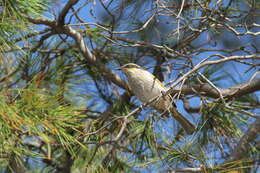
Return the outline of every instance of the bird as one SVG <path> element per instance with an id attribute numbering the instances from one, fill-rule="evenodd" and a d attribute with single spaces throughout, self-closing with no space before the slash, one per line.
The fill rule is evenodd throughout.
<path id="1" fill-rule="evenodd" d="M 120 70 L 127 76 L 129 86 L 131 91 L 138 99 L 144 103 L 148 102 L 155 97 L 162 96 L 150 104 L 153 107 L 159 112 L 169 112 L 174 119 L 178 121 L 178 122 L 182 127 L 185 131 L 189 135 L 193 134 L 195 130 L 195 126 L 188 120 L 177 110 L 176 106 L 172 101 L 172 99 L 170 95 L 160 96 L 164 93 L 169 89 L 163 85 L 153 74 L 139 66 L 139 65 L 132 63 L 128 63 L 124 65 L 115 69 Z"/>

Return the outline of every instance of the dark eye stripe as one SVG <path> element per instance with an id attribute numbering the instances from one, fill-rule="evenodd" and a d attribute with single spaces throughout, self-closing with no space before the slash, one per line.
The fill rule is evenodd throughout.
<path id="1" fill-rule="evenodd" d="M 124 67 L 129 68 L 138 68 L 138 66 L 134 64 L 128 64 Z"/>

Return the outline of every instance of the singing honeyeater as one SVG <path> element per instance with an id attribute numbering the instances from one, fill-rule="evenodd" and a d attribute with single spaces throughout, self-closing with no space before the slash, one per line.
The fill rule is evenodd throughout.
<path id="1" fill-rule="evenodd" d="M 125 73 L 126 77 L 127 75 L 129 85 L 131 90 L 137 98 L 141 101 L 145 103 L 167 91 L 167 88 L 152 74 L 148 71 L 137 65 L 133 63 L 128 63 L 116 69 L 121 70 Z M 175 105 L 172 101 L 171 96 L 167 95 L 169 96 L 163 96 L 159 97 L 159 99 L 151 103 L 151 104 L 154 108 L 160 112 L 162 112 L 169 111 L 173 118 L 178 121 L 183 128 L 186 132 L 188 134 L 192 134 L 195 130 L 195 126 L 180 113 L 177 110 Z"/>

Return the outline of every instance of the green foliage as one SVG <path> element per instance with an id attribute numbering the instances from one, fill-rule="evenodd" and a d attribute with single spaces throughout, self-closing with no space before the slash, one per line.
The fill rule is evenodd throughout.
<path id="1" fill-rule="evenodd" d="M 38 137 L 41 142 L 46 145 L 53 144 L 67 149 L 73 156 L 75 152 L 72 146 L 76 144 L 84 147 L 73 134 L 72 131 L 76 132 L 83 127 L 81 122 L 84 116 L 79 113 L 77 107 L 74 107 L 65 102 L 59 92 L 56 93 L 43 89 L 37 87 L 40 81 L 33 81 L 26 89 L 9 90 L 1 93 L 1 95 L 15 96 L 10 99 L 6 96 L 1 96 L 0 109 L 0 124 L 1 128 L 0 132 L 1 142 L 1 152 L 4 153 L 14 152 L 18 154 L 34 155 L 36 154 L 22 145 L 31 138 L 29 137 Z M 21 135 L 26 135 L 26 139 L 21 139 Z M 40 157 L 44 158 L 48 155 L 42 155 Z M 30 142 L 34 141 L 32 138 Z M 49 157 L 53 157 L 50 154 Z"/>
<path id="2" fill-rule="evenodd" d="M 4 15 L 0 16 L 4 19 L 6 17 L 16 16 L 20 16 L 24 14 L 31 15 L 38 15 L 42 13 L 46 8 L 46 6 L 49 1 L 50 0 L 1 0 L 1 4 L 3 7 L 1 11 L 1 13 Z"/>
<path id="3" fill-rule="evenodd" d="M 49 0 L 1 0 L 0 3 L 0 53 L 7 48 L 13 47 L 12 46 L 16 43 L 12 41 L 18 38 L 21 39 L 27 34 L 32 32 L 33 31 L 31 27 L 27 25 L 26 21 L 25 16 L 38 16 L 43 13 L 46 9 L 49 2 Z"/>

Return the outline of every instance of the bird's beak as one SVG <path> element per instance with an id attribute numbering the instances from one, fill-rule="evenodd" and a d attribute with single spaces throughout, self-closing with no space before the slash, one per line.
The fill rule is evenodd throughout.
<path id="1" fill-rule="evenodd" d="M 117 70 L 123 70 L 123 67 L 121 66 L 117 68 L 115 69 Z"/>

